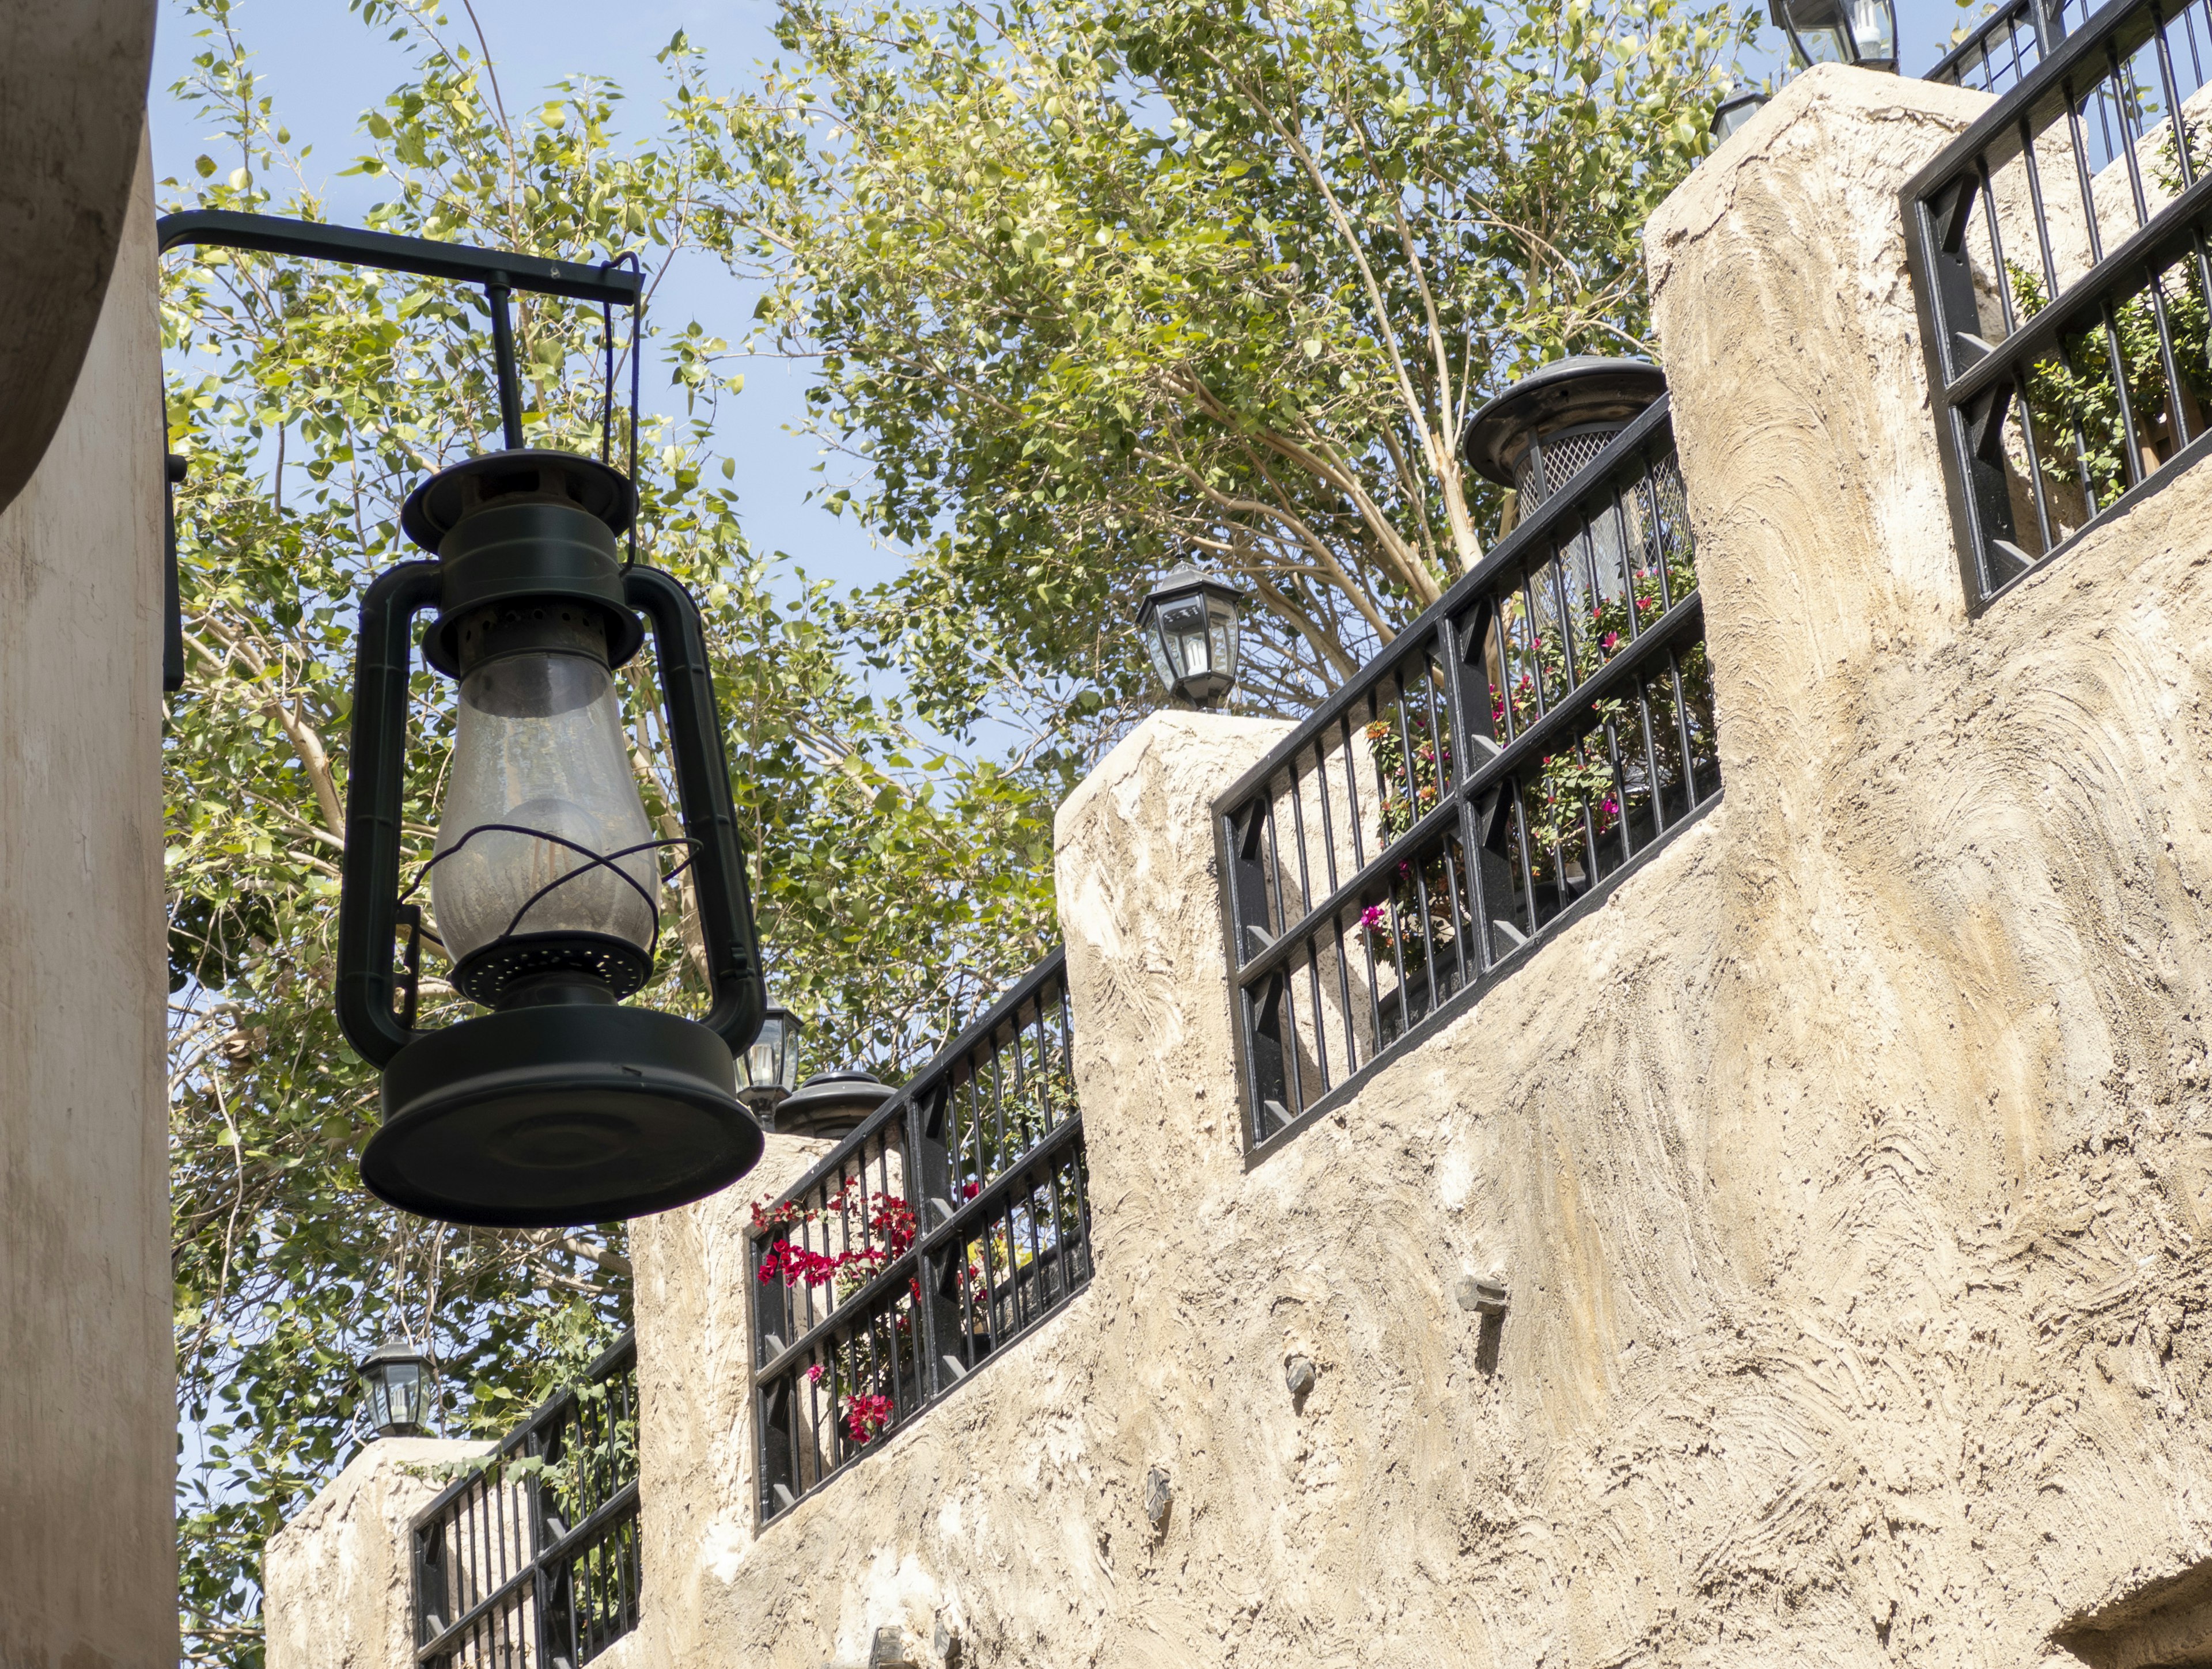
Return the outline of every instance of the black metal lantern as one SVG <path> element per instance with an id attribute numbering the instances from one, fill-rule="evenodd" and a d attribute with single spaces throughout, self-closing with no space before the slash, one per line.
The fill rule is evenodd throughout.
<path id="1" fill-rule="evenodd" d="M 1717 108 L 1711 124 L 1711 132 L 1717 143 L 1726 140 L 1746 124 L 1753 114 L 1767 101 L 1768 96 L 1763 90 L 1753 89 L 1736 94 L 1723 100 Z"/>
<path id="2" fill-rule="evenodd" d="M 410 496 L 401 525 L 438 560 L 400 564 L 378 577 L 363 602 L 340 932 L 339 1014 L 354 1047 L 383 1069 L 384 1124 L 362 1154 L 362 1178 L 380 1198 L 421 1215 L 472 1224 L 556 1226 L 611 1220 L 688 1202 L 728 1184 L 757 1162 L 763 1136 L 733 1095 L 734 1053 L 753 1041 L 765 1003 L 701 618 L 688 592 L 665 573 L 620 562 L 615 543 L 633 510 L 629 482 L 595 459 L 550 452 L 510 450 L 442 470 Z M 428 885 L 455 988 L 492 1011 L 432 1032 L 413 1029 L 412 942 L 405 1011 L 395 1012 L 394 933 L 421 920 L 398 890 L 411 622 L 434 604 L 423 658 L 460 684 L 453 750 Z M 629 762 L 612 674 L 641 646 L 641 610 L 652 621 L 684 829 L 681 843 L 653 839 Z M 658 936 L 660 848 L 686 847 L 714 995 L 705 1023 L 620 1004 L 650 976 Z"/>
<path id="3" fill-rule="evenodd" d="M 846 1069 L 814 1074 L 778 1108 L 775 1119 L 778 1133 L 831 1140 L 851 1132 L 896 1092 L 864 1071 Z"/>
<path id="4" fill-rule="evenodd" d="M 380 1346 L 361 1363 L 356 1371 L 367 1393 L 369 1423 L 380 1437 L 418 1436 L 426 1434 L 435 1363 L 428 1355 L 404 1345 L 394 1344 Z"/>
<path id="5" fill-rule="evenodd" d="M 738 1094 L 764 1129 L 775 1129 L 775 1110 L 796 1089 L 799 1039 L 804 1030 L 803 1022 L 780 1005 L 769 1005 L 751 1045 L 737 1055 Z"/>
<path id="6" fill-rule="evenodd" d="M 490 317 L 505 450 L 447 468 L 416 489 L 402 508 L 402 530 L 434 558 L 387 567 L 367 589 L 361 612 L 339 928 L 336 1007 L 348 1041 L 382 1072 L 383 1123 L 362 1155 L 362 1180 L 383 1199 L 416 1214 L 465 1224 L 552 1227 L 602 1222 L 680 1205 L 726 1186 L 757 1162 L 763 1138 L 734 1095 L 734 1054 L 753 1043 L 766 1002 L 704 633 L 694 600 L 675 579 L 637 562 L 634 484 L 607 459 L 527 449 L 509 297 L 516 289 L 600 305 L 609 320 L 606 440 L 611 451 L 615 306 L 631 308 L 631 446 L 635 475 L 641 275 L 630 257 L 595 266 L 275 217 L 198 210 L 160 221 L 159 247 L 200 244 L 296 255 L 482 284 Z M 399 876 L 413 622 L 436 609 L 422 643 L 425 661 L 459 684 L 453 745 L 432 861 L 403 895 Z M 683 836 L 655 840 L 630 765 L 614 675 L 641 647 L 650 622 Z M 690 871 L 711 998 L 703 1022 L 621 1004 L 649 979 L 658 942 L 663 855 Z M 434 1030 L 415 1027 L 421 940 L 428 937 L 450 956 L 454 989 L 490 1011 Z M 427 880 L 436 915 L 433 935 L 411 895 Z M 408 933 L 402 978 L 397 937 Z"/>
<path id="7" fill-rule="evenodd" d="M 1141 603 L 1137 623 L 1158 676 L 1173 695 L 1201 707 L 1210 707 L 1225 696 L 1237 682 L 1242 592 L 1212 575 L 1186 562 L 1163 578 Z"/>
<path id="8" fill-rule="evenodd" d="M 1892 73 L 1896 70 L 1898 29 L 1894 0 L 1770 0 L 1770 18 L 1786 32 L 1796 59 L 1805 65 L 1833 62 Z"/>
<path id="9" fill-rule="evenodd" d="M 1468 464 L 1488 479 L 1516 490 L 1519 513 L 1523 518 L 1599 455 L 1615 436 L 1666 391 L 1665 377 L 1659 368 L 1644 361 L 1575 355 L 1544 366 L 1488 402 L 1468 422 L 1462 439 L 1462 452 Z"/>

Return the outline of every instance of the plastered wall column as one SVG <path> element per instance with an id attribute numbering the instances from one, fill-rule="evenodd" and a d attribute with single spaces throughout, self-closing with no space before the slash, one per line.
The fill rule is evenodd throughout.
<path id="1" fill-rule="evenodd" d="M 175 1432 L 167 1170 L 160 665 L 163 495 L 150 174 L 143 147 L 112 277 L 66 411 L 27 484 L 0 515 L 0 1666 L 15 1669 L 148 1669 L 176 1661 L 173 1507 Z"/>
<path id="2" fill-rule="evenodd" d="M 1705 592 L 1727 790 L 1709 1062 L 1693 1129 L 1738 1335 L 1790 1369 L 1770 1381 L 1758 1415 L 1832 1460 L 1789 1468 L 1825 1492 L 1790 1532 L 1793 1569 L 1834 1573 L 1783 1630 L 1838 1652 L 1991 1665 L 2073 1660 L 2062 1642 L 2212 1554 L 2203 1416 L 2208 1217 L 2206 1071 L 2208 787 L 2212 479 L 2185 472 L 1972 620 L 1967 617 L 1904 243 L 1899 189 L 1988 105 L 1979 94 L 1830 66 L 1805 74 L 1701 167 L 1652 219 L 1645 244 Z"/>
<path id="3" fill-rule="evenodd" d="M 487 1453 L 484 1443 L 423 1438 L 389 1438 L 370 1441 L 316 1498 L 270 1540 L 264 1557 L 264 1612 L 267 1669 L 413 1669 L 416 1639 L 410 1525 L 413 1518 L 451 1482 L 453 1466 Z"/>

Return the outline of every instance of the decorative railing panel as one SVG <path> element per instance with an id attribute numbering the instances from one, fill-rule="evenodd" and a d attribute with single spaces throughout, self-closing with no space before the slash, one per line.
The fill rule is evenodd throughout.
<path id="1" fill-rule="evenodd" d="M 1687 516 L 1662 398 L 1216 804 L 1249 1144 L 1257 1149 L 1344 1095 L 1373 1065 L 1464 1004 L 1720 794 L 1711 694 Z"/>
<path id="2" fill-rule="evenodd" d="M 418 1664 L 438 1669 L 578 1669 L 636 1625 L 641 1590 L 635 1336 L 627 1334 L 589 1368 L 583 1385 L 552 1399 L 502 1441 L 494 1456 L 445 1490 L 414 1521 L 413 1543 Z"/>
<path id="3" fill-rule="evenodd" d="M 1090 1220 L 1082 1125 L 1072 1082 L 1072 1024 L 1062 951 L 1054 951 L 774 1205 L 755 1207 L 751 1269 L 756 1310 L 756 1399 L 759 1518 L 771 1520 L 866 1453 L 1079 1291 L 1091 1276 Z"/>
<path id="4" fill-rule="evenodd" d="M 2196 105 L 2212 54 L 2206 1 L 2117 0 L 2082 22 L 1905 190 L 1906 234 L 1970 599 L 1978 607 L 2206 449 L 2212 374 L 2207 364 L 2208 228 L 2212 228 L 2212 138 Z"/>

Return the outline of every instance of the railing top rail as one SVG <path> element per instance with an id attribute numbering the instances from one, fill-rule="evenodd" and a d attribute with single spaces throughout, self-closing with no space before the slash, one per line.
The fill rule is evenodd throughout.
<path id="1" fill-rule="evenodd" d="M 794 1203 L 842 1174 L 885 1127 L 896 1124 L 910 1107 L 945 1085 L 956 1083 L 969 1057 L 998 1034 L 1065 967 L 1065 946 L 1053 949 L 978 1017 L 936 1053 L 926 1065 L 777 1199 L 775 1206 Z"/>
<path id="2" fill-rule="evenodd" d="M 428 1525 L 482 1479 L 486 1472 L 524 1448 L 530 1440 L 567 1417 L 578 1402 L 578 1387 L 570 1385 L 549 1397 L 501 1437 L 493 1453 L 482 1458 L 481 1463 L 455 1479 L 413 1516 L 410 1528 L 419 1529 Z M 627 1331 L 587 1367 L 582 1382 L 587 1386 L 599 1384 L 636 1365 L 636 1340 L 635 1328 Z"/>
<path id="3" fill-rule="evenodd" d="M 1948 185 L 1962 168 L 1988 153 L 2010 154 L 2020 144 L 2019 128 L 2024 117 L 2033 130 L 2044 106 L 2057 99 L 2063 113 L 2069 85 L 2093 60 L 2101 75 L 2107 50 L 2117 50 L 2123 59 L 2151 37 L 2159 8 L 2142 0 L 2109 0 L 2063 39 L 1907 184 L 1901 193 L 1909 206 Z"/>
<path id="4" fill-rule="evenodd" d="M 1663 394 L 1608 442 L 1606 448 L 1533 511 L 1416 619 L 1400 629 L 1392 642 L 1311 712 L 1292 732 L 1215 799 L 1216 815 L 1261 788 L 1297 754 L 1359 704 L 1371 689 L 1393 673 L 1401 660 L 1425 653 L 1431 630 L 1441 619 L 1455 615 L 1492 587 L 1498 576 L 1558 535 L 1580 513 L 1586 494 L 1644 449 L 1656 434 L 1670 432 L 1670 398 Z"/>
<path id="5" fill-rule="evenodd" d="M 2073 0 L 2009 0 L 1975 27 L 1919 78 L 1963 86 L 1965 70 L 1978 61 L 1992 63 L 1996 56 L 1991 47 L 2000 38 L 2016 52 L 2020 30 L 2025 25 L 2039 59 L 2052 42 L 2063 38 L 2067 31 L 2063 15 Z"/>

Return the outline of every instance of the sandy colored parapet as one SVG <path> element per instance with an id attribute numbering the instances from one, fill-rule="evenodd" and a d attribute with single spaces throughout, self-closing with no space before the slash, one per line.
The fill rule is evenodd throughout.
<path id="1" fill-rule="evenodd" d="M 410 1669 L 416 1641 L 410 1526 L 414 1517 L 451 1482 L 451 1466 L 488 1453 L 491 1444 L 430 1438 L 386 1438 L 368 1442 L 333 1482 L 269 1542 L 264 1556 L 264 1581 L 267 1669 Z"/>
<path id="2" fill-rule="evenodd" d="M 1796 81 L 1668 201 L 1647 240 L 1714 662 L 1726 798 L 1460 1017 L 1251 1168 L 1242 1155 L 1210 806 L 1284 727 L 1201 715 L 1157 714 L 1114 751 L 1060 812 L 1057 853 L 1097 1272 L 1071 1305 L 764 1531 L 753 1520 L 744 1203 L 786 1187 L 813 1156 L 782 1144 L 738 1191 L 637 1227 L 647 1619 L 617 1668 L 1180 1669 L 1875 1666 L 2175 1665 L 2212 1648 L 2212 470 L 2182 472 L 1972 622 L 1964 609 L 1902 246 L 1897 191 L 1984 103 L 1955 89 L 1826 67 Z M 1509 1290 L 1502 1326 L 1474 1308 L 1477 1276 Z"/>

